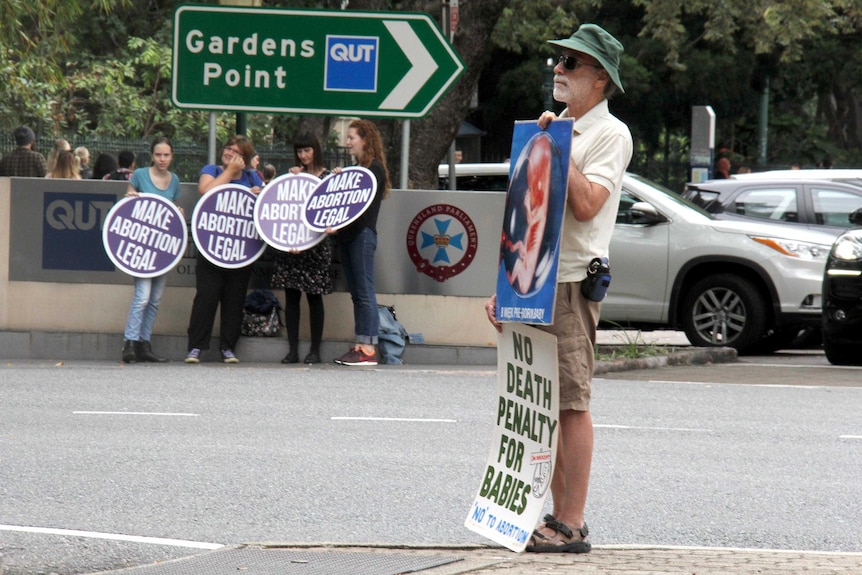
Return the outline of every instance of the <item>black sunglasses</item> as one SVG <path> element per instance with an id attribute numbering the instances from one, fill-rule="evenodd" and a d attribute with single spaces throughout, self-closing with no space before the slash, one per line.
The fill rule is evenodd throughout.
<path id="1" fill-rule="evenodd" d="M 602 66 L 589 63 L 579 60 L 572 56 L 560 55 L 558 59 L 558 63 L 562 63 L 564 68 L 567 70 L 572 71 L 581 66 L 588 66 L 596 68 L 602 68 Z"/>

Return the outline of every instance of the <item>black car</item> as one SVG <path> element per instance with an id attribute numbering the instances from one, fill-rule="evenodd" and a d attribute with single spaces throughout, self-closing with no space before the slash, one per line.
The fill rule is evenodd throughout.
<path id="1" fill-rule="evenodd" d="M 822 334 L 824 351 L 829 362 L 836 365 L 862 365 L 862 229 L 854 229 L 844 233 L 837 238 L 830 252 L 825 269 L 822 294 L 823 298 Z"/>
<path id="2" fill-rule="evenodd" d="M 837 233 L 855 226 L 851 222 L 851 214 L 862 209 L 862 187 L 850 183 L 816 179 L 786 179 L 777 180 L 749 179 L 708 180 L 704 182 L 687 184 L 683 196 L 719 218 L 764 220 L 792 225 L 833 229 Z"/>

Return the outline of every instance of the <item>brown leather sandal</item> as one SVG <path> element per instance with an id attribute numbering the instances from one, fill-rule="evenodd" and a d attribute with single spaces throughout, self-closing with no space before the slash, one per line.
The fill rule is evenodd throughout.
<path id="1" fill-rule="evenodd" d="M 550 514 L 544 516 L 544 524 L 539 526 L 533 533 L 526 548 L 526 552 L 543 553 L 589 553 L 592 545 L 586 540 L 589 533 L 586 523 L 577 530 L 577 537 L 570 527 L 560 522 Z M 554 535 L 544 535 L 540 531 L 543 527 L 554 531 Z"/>

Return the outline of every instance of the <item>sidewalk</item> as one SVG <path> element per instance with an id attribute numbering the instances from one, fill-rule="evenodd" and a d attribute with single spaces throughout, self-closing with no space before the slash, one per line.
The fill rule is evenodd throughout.
<path id="1" fill-rule="evenodd" d="M 123 334 L 23 331 L 0 331 L 0 352 L 5 360 L 106 361 L 119 361 Z M 685 363 L 700 363 L 736 360 L 735 351 L 729 348 L 692 348 L 682 332 L 675 331 L 599 330 L 596 340 L 599 346 L 629 347 L 634 343 L 674 348 L 674 354 L 628 360 L 616 360 L 608 362 L 597 362 L 595 373 L 655 367 Z M 417 344 L 408 344 L 403 357 L 406 366 L 435 365 L 467 367 L 497 366 L 496 348 L 491 346 L 472 346 Z M 278 364 L 286 351 L 286 340 L 282 337 L 242 337 L 236 350 L 243 363 L 263 363 Z M 153 348 L 173 361 L 182 361 L 186 352 L 186 338 L 182 336 L 167 336 L 153 335 Z M 327 364 L 344 352 L 350 342 L 324 340 L 321 347 L 321 354 Z M 209 349 L 201 355 L 204 362 L 219 362 L 217 338 Z"/>
<path id="2" fill-rule="evenodd" d="M 515 553 L 501 547 L 481 546 L 437 547 L 406 547 L 311 545 L 261 543 L 229 547 L 185 559 L 113 572 L 118 575 L 232 575 L 239 571 L 250 574 L 311 575 L 398 575 L 402 573 L 418 573 L 422 575 L 455 575 L 462 574 L 485 575 L 568 575 L 574 573 L 625 575 L 786 575 L 803 573 L 807 575 L 859 575 L 862 571 L 862 553 L 839 553 L 683 547 L 598 546 L 591 553 L 582 555 Z"/>

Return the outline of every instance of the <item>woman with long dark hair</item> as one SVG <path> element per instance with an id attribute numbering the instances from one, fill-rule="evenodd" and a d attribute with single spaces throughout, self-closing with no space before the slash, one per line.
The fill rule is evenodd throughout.
<path id="1" fill-rule="evenodd" d="M 281 363 L 298 363 L 299 359 L 298 347 L 301 297 L 304 291 L 308 303 L 311 341 L 310 350 L 303 360 L 307 365 L 321 362 L 320 351 L 324 322 L 324 310 L 323 295 L 332 293 L 333 289 L 330 268 L 332 257 L 331 239 L 327 236 L 321 242 L 306 250 L 297 253 L 279 252 L 276 257 L 272 281 L 273 287 L 283 287 L 285 291 L 285 315 L 288 344 L 288 351 Z M 306 133 L 297 137 L 294 142 L 294 156 L 295 166 L 290 168 L 290 173 L 307 173 L 322 179 L 331 173 L 323 163 L 321 146 L 319 140 L 314 134 Z"/>

